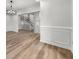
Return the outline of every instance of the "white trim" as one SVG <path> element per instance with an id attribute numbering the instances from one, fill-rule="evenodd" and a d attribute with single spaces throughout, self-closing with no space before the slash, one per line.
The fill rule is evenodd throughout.
<path id="1" fill-rule="evenodd" d="M 39 26 L 42 28 L 49 28 L 60 29 L 67 29 L 72 30 L 72 27 L 68 27 L 62 26 Z"/>
<path id="2" fill-rule="evenodd" d="M 72 51 L 72 48 L 69 46 L 68 45 L 57 42 L 51 42 L 44 40 L 40 40 L 40 42 L 46 43 L 52 45 L 63 48 L 68 49 Z"/>
<path id="3" fill-rule="evenodd" d="M 57 31 L 61 31 L 61 34 L 64 30 L 66 33 L 66 30 L 68 34 L 68 32 L 72 32 L 72 27 L 60 26 L 40 26 L 40 30 L 47 30 L 48 31 L 52 30 L 52 33 L 56 31 L 57 33 Z M 51 38 L 49 40 L 45 40 L 41 38 L 41 40 L 39 41 L 49 44 L 60 47 L 71 50 L 72 52 L 72 48 L 70 44 L 69 43 L 67 44 L 63 42 L 53 41 L 49 41 Z M 49 29 L 50 30 L 48 30 L 48 29 Z M 48 39 L 48 38 L 47 37 L 47 39 Z M 60 38 L 59 37 L 59 39 L 60 39 Z M 72 44 L 72 43 L 71 42 L 71 44 Z"/>

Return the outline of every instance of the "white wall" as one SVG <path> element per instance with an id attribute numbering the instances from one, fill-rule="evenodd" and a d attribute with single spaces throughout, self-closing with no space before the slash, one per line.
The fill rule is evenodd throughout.
<path id="1" fill-rule="evenodd" d="M 18 15 L 12 15 L 14 16 L 8 15 L 6 15 L 6 31 L 11 31 L 18 32 L 18 18 L 19 20 Z"/>
<path id="2" fill-rule="evenodd" d="M 40 25 L 41 39 L 42 42 L 46 42 L 46 43 L 58 46 L 63 48 L 70 49 L 71 49 L 72 39 L 72 0 L 41 0 L 40 3 Z"/>
<path id="3" fill-rule="evenodd" d="M 35 21 L 34 22 L 34 32 L 36 33 L 40 33 L 40 20 L 39 13 L 41 12 L 39 12 L 35 14 L 34 17 Z"/>

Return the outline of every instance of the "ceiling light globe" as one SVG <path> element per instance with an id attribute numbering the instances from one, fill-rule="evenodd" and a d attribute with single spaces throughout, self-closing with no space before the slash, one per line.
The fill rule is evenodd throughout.
<path id="1" fill-rule="evenodd" d="M 36 0 L 36 2 L 39 2 L 41 0 Z"/>

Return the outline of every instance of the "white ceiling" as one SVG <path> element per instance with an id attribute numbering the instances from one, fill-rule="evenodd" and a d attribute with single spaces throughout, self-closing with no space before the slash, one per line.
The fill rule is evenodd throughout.
<path id="1" fill-rule="evenodd" d="M 18 9 L 27 8 L 27 7 L 35 4 L 39 5 L 39 3 L 34 0 L 12 0 L 14 1 L 13 5 L 14 9 Z M 6 8 L 8 9 L 10 5 L 10 0 L 6 0 Z"/>

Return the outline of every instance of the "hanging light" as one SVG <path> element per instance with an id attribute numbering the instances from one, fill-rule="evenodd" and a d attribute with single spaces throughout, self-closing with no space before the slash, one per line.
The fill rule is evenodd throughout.
<path id="1" fill-rule="evenodd" d="M 7 11 L 6 9 L 6 14 L 11 15 L 15 15 L 16 14 L 16 10 L 13 10 L 13 6 L 12 3 L 13 5 L 13 0 L 10 0 L 11 5 L 9 9 Z"/>
<path id="2" fill-rule="evenodd" d="M 41 0 L 36 0 L 38 2 Z"/>

